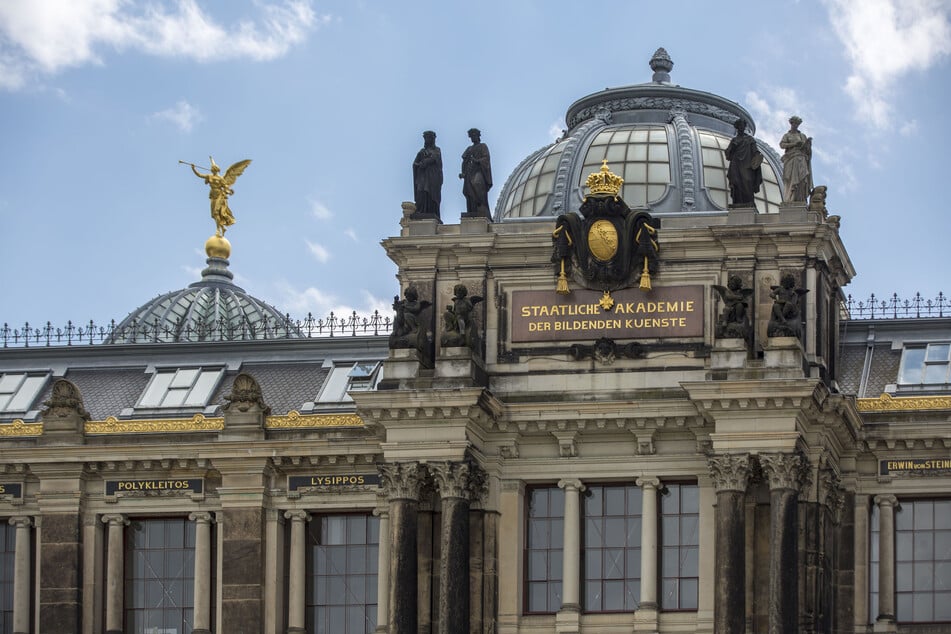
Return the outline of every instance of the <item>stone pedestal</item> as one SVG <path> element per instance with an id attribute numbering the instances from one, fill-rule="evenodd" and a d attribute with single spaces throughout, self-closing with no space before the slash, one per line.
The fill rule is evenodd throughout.
<path id="1" fill-rule="evenodd" d="M 484 361 L 477 354 L 467 347 L 447 347 L 440 349 L 435 365 L 435 376 L 441 387 L 456 387 L 487 386 L 487 375 Z"/>
<path id="2" fill-rule="evenodd" d="M 764 363 L 766 368 L 790 370 L 794 372 L 793 377 L 801 377 L 805 361 L 804 351 L 800 340 L 795 337 L 771 337 L 766 339 L 764 346 Z"/>
<path id="3" fill-rule="evenodd" d="M 383 363 L 383 378 L 377 388 L 381 390 L 394 389 L 402 389 L 406 388 L 419 377 L 422 360 L 419 351 L 413 348 L 398 348 L 389 350 L 389 356 Z"/>
<path id="4" fill-rule="evenodd" d="M 744 369 L 748 357 L 748 353 L 745 340 L 738 338 L 722 338 L 715 340 L 715 344 L 711 351 L 711 370 L 719 370 Z"/>
<path id="5" fill-rule="evenodd" d="M 40 445 L 80 445 L 84 443 L 84 428 L 87 418 L 74 411 L 66 412 L 49 412 L 40 417 L 43 423 L 43 434 L 36 439 Z"/>
<path id="6" fill-rule="evenodd" d="M 264 428 L 266 419 L 265 413 L 256 407 L 256 411 L 251 410 L 243 412 L 233 409 L 225 413 L 224 429 L 219 432 L 219 439 L 228 441 L 247 440 L 263 440 L 265 436 Z"/>
<path id="7" fill-rule="evenodd" d="M 462 214 L 460 221 L 460 233 L 464 235 L 475 234 L 486 234 L 491 220 L 486 217 L 473 217 Z"/>

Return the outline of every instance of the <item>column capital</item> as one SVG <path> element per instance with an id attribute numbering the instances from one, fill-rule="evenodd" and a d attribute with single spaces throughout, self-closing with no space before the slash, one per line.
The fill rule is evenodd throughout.
<path id="1" fill-rule="evenodd" d="M 640 477 L 635 480 L 636 486 L 644 488 L 649 488 L 658 489 L 660 486 L 660 479 L 656 477 L 648 477 Z"/>
<path id="2" fill-rule="evenodd" d="M 215 520 L 212 513 L 204 511 L 199 511 L 197 512 L 193 512 L 189 514 L 188 519 L 197 523 L 213 524 Z"/>
<path id="3" fill-rule="evenodd" d="M 808 462 L 798 453 L 763 453 L 758 456 L 760 464 L 768 480 L 770 490 L 785 489 L 799 491 L 803 483 Z"/>
<path id="4" fill-rule="evenodd" d="M 112 526 L 124 526 L 129 525 L 129 521 L 124 514 L 106 514 L 101 516 L 101 521 L 105 524 Z"/>
<path id="5" fill-rule="evenodd" d="M 727 491 L 733 491 L 746 492 L 751 473 L 750 454 L 724 454 L 708 458 L 708 465 L 716 492 Z"/>
<path id="6" fill-rule="evenodd" d="M 586 488 L 580 479 L 563 479 L 558 482 L 558 487 L 566 490 L 566 492 L 570 491 L 583 492 Z"/>
<path id="7" fill-rule="evenodd" d="M 293 522 L 309 522 L 311 519 L 311 515 L 307 511 L 301 510 L 288 510 L 283 513 L 285 518 L 290 520 Z"/>
<path id="8" fill-rule="evenodd" d="M 880 494 L 882 495 L 877 495 L 872 499 L 876 505 L 880 507 L 892 507 L 897 506 L 898 502 L 897 497 L 891 494 Z"/>
<path id="9" fill-rule="evenodd" d="M 379 465 L 379 470 L 384 490 L 389 500 L 407 499 L 415 501 L 419 500 L 421 490 L 427 470 L 418 462 L 407 462 L 405 463 L 387 463 Z"/>
<path id="10" fill-rule="evenodd" d="M 441 497 L 446 498 L 462 498 L 468 500 L 478 500 L 485 496 L 487 488 L 485 472 L 476 464 L 468 461 L 462 462 L 441 462 L 429 463 L 427 466 L 436 484 Z"/>
<path id="11" fill-rule="evenodd" d="M 29 516 L 14 516 L 9 518 L 8 523 L 18 528 L 29 528 L 32 524 L 32 518 Z"/>

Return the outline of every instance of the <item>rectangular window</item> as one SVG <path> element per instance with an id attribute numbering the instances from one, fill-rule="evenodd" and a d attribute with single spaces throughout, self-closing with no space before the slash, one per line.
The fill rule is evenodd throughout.
<path id="1" fill-rule="evenodd" d="M 308 525 L 306 564 L 308 572 L 306 596 L 306 630 L 318 634 L 372 634 L 376 627 L 378 553 L 379 541 L 379 519 L 369 514 L 316 515 Z"/>
<path id="2" fill-rule="evenodd" d="M 555 613 L 560 609 L 562 601 L 563 547 L 564 523 L 564 490 L 553 486 L 532 488 L 527 491 L 526 559 L 526 611 L 532 613 Z"/>
<path id="3" fill-rule="evenodd" d="M 371 391 L 376 389 L 376 385 L 381 378 L 381 368 L 382 364 L 378 361 L 335 364 L 331 369 L 317 399 L 317 403 L 336 403 L 353 402 L 348 393 L 352 391 Z"/>
<path id="4" fill-rule="evenodd" d="M 949 367 L 951 367 L 951 343 L 933 343 L 925 345 L 905 347 L 903 351 L 899 376 L 899 385 L 943 385 L 949 383 Z"/>
<path id="5" fill-rule="evenodd" d="M 193 625 L 195 523 L 184 518 L 149 518 L 132 520 L 126 529 L 125 576 L 125 632 L 133 634 L 191 634 Z"/>
<path id="6" fill-rule="evenodd" d="M 185 368 L 172 370 L 162 370 L 155 373 L 141 398 L 138 406 L 146 408 L 204 407 L 210 398 L 214 389 L 224 372 L 222 368 Z"/>
<path id="7" fill-rule="evenodd" d="M 49 373 L 0 373 L 0 413 L 25 413 L 30 409 L 39 393 L 46 383 L 49 376 Z"/>
<path id="8" fill-rule="evenodd" d="M 13 632 L 13 597 L 16 526 L 10 525 L 4 517 L 0 526 L 0 632 Z"/>
<path id="9" fill-rule="evenodd" d="M 640 593 L 642 502 L 642 492 L 641 487 L 618 485 L 614 486 L 589 486 L 584 495 L 584 516 L 583 585 L 585 610 L 589 612 L 632 611 L 637 610 Z"/>
<path id="10" fill-rule="evenodd" d="M 896 617 L 899 622 L 951 622 L 951 500 L 918 500 L 902 502 L 895 516 L 895 567 Z"/>
<path id="11" fill-rule="evenodd" d="M 661 572 L 661 608 L 665 610 L 696 610 L 698 606 L 699 565 L 699 487 L 695 484 L 665 484 L 661 498 L 660 518 L 661 522 L 660 540 Z"/>

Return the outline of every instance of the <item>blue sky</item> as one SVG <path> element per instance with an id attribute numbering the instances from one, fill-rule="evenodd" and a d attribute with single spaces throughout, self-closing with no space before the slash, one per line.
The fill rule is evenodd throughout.
<path id="1" fill-rule="evenodd" d="M 747 108 L 758 123 L 757 136 L 776 146 L 791 113 L 803 117 L 802 130 L 814 138 L 815 183 L 829 185 L 829 212 L 842 216 L 842 236 L 859 275 L 845 291 L 856 296 L 949 292 L 947 184 L 951 125 L 945 109 L 951 95 L 951 0 L 812 0 L 763 2 L 486 0 L 476 3 L 331 0 L 0 0 L 0 324 L 118 320 L 155 295 L 196 282 L 204 265 L 203 242 L 215 230 L 208 213 L 207 190 L 178 159 L 205 164 L 211 154 L 222 167 L 248 157 L 254 161 L 234 187 L 231 268 L 244 289 L 298 317 L 344 311 L 386 311 L 398 289 L 395 271 L 378 242 L 399 232 L 400 202 L 412 199 L 411 163 L 426 128 L 436 130 L 444 159 L 443 220 L 456 223 L 465 206 L 456 172 L 469 127 L 479 127 L 491 151 L 496 184 L 490 203 L 520 159 L 553 140 L 572 101 L 600 89 L 649 81 L 648 60 L 656 48 L 665 46 L 675 63 L 671 78 L 680 85 L 723 95 Z"/>

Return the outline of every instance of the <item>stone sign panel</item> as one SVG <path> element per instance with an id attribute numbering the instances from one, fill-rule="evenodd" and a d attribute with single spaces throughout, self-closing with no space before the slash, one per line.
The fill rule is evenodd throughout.
<path id="1" fill-rule="evenodd" d="M 203 493 L 203 479 L 198 478 L 194 479 L 159 479 L 137 480 L 105 480 L 105 495 L 115 495 L 119 493 L 142 495 L 167 495 L 177 493 Z"/>
<path id="2" fill-rule="evenodd" d="M 892 459 L 880 460 L 880 475 L 890 475 L 894 476 L 909 475 L 937 475 L 945 476 L 951 473 L 951 458 L 937 459 L 924 459 L 902 458 L 900 459 Z"/>
<path id="3" fill-rule="evenodd" d="M 22 499 L 23 495 L 23 487 L 21 483 L 0 483 L 0 496 L 8 496 L 14 499 Z"/>
<path id="4" fill-rule="evenodd" d="M 651 292 L 629 287 L 612 293 L 613 304 L 607 309 L 601 292 L 577 289 L 568 295 L 560 295 L 550 291 L 512 291 L 512 342 L 528 342 L 574 340 L 590 340 L 605 337 L 618 340 L 649 338 L 698 337 L 703 335 L 703 310 L 704 287 L 700 285 L 670 287 L 655 287 Z"/>
<path id="5" fill-rule="evenodd" d="M 293 476 L 288 476 L 288 491 L 295 491 L 303 488 L 320 487 L 374 486 L 380 485 L 380 478 L 379 474 L 336 474 L 334 475 L 315 475 Z"/>

